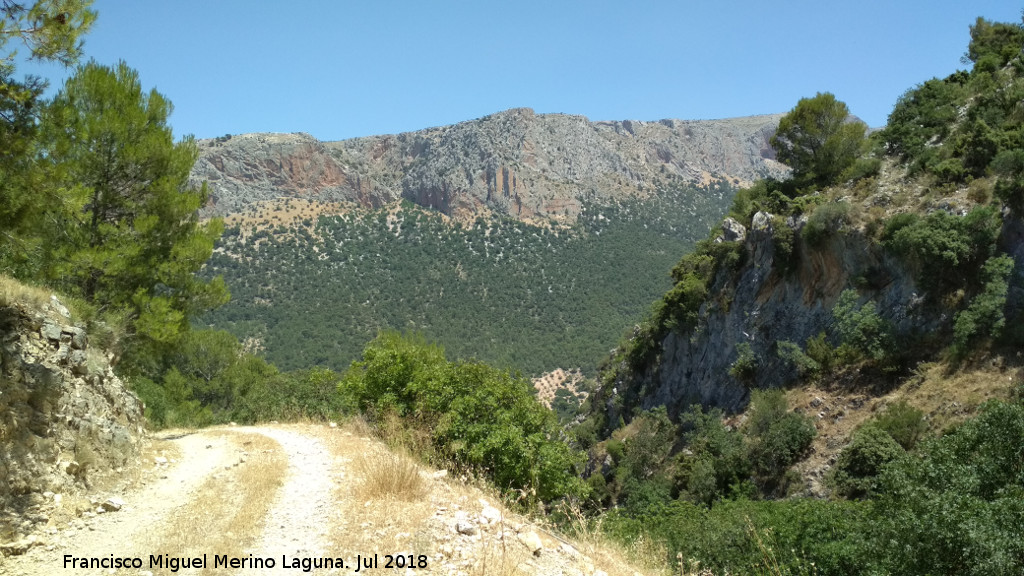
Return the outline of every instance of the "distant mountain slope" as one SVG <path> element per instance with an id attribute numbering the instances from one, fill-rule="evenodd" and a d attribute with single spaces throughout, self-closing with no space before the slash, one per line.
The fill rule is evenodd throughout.
<path id="1" fill-rule="evenodd" d="M 231 331 L 279 367 L 290 369 L 321 365 L 343 370 L 382 328 L 416 330 L 442 344 L 456 358 L 475 358 L 535 375 L 561 367 L 580 368 L 591 376 L 625 327 L 639 319 L 651 300 L 671 286 L 668 270 L 722 215 L 736 191 L 723 183 L 699 189 L 680 187 L 648 200 L 628 200 L 610 205 L 585 204 L 573 228 L 537 226 L 504 217 L 485 218 L 464 226 L 411 203 L 374 210 L 354 210 L 338 216 L 286 219 L 286 213 L 299 201 L 283 200 L 279 209 L 228 228 L 207 268 L 207 274 L 222 274 L 232 292 L 232 302 L 208 314 L 202 322 Z"/>
<path id="2" fill-rule="evenodd" d="M 521 107 L 458 124 L 395 135 L 376 136 L 324 143 L 306 134 L 250 134 L 199 141 L 201 154 L 192 172 L 194 182 L 208 181 L 212 195 L 209 214 L 225 215 L 243 210 L 255 202 L 290 196 L 330 202 L 353 202 L 365 207 L 378 207 L 399 197 L 465 220 L 495 212 L 525 221 L 548 220 L 574 222 L 584 201 L 606 202 L 631 197 L 647 197 L 671 186 L 706 183 L 717 178 L 732 184 L 784 173 L 768 143 L 781 115 L 702 121 L 663 120 L 659 122 L 592 122 L 580 115 L 540 114 Z"/>

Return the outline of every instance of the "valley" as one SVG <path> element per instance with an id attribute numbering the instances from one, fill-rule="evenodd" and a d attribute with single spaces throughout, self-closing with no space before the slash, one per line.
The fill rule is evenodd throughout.
<path id="1" fill-rule="evenodd" d="M 831 91 L 804 96 L 786 113 L 714 120 L 605 120 L 519 108 L 416 131 L 323 142 L 306 133 L 257 132 L 197 140 L 171 131 L 172 104 L 126 63 L 83 62 L 50 97 L 41 78 L 10 76 L 19 65 L 8 47 L 0 80 L 0 574 L 40 576 L 67 568 L 89 574 L 216 574 L 371 571 L 459 576 L 515 575 L 1019 576 L 1024 560 L 1024 181 L 1024 24 L 978 19 L 971 26 L 962 69 L 914 85 L 897 98 L 883 128 L 870 129 Z M 36 0 L 30 8 L 8 1 L 0 10 L 0 48 L 17 39 L 42 60 L 76 64 L 96 12 L 86 3 Z"/>

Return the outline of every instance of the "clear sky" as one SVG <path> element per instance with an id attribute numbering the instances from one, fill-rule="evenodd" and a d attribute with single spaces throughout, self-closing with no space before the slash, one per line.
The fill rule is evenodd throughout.
<path id="1" fill-rule="evenodd" d="M 871 126 L 882 126 L 898 96 L 921 81 L 955 72 L 969 40 L 968 27 L 979 15 L 995 21 L 1020 22 L 1022 4 L 1005 0 L 623 0 L 523 0 L 516 2 L 429 0 L 288 1 L 240 0 L 95 0 L 99 20 L 86 39 L 86 55 L 108 65 L 123 59 L 138 71 L 146 88 L 156 87 L 176 105 L 171 121 L 176 135 L 191 134 L 201 138 L 248 132 L 307 132 L 323 140 L 408 131 L 467 120 L 514 107 L 532 107 L 535 111 L 580 114 L 596 120 L 710 119 L 789 111 L 801 97 L 830 90 Z M 48 66 L 39 71 L 59 85 L 63 71 Z"/>

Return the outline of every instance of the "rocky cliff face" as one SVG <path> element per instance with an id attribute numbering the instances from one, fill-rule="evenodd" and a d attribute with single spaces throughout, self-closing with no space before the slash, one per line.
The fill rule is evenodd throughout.
<path id="1" fill-rule="evenodd" d="M 105 352 L 91 345 L 85 330 L 72 324 L 66 309 L 55 297 L 42 309 L 16 303 L 0 307 L 0 511 L 0 541 L 16 536 L 22 522 L 31 521 L 31 514 L 21 514 L 42 502 L 44 493 L 63 494 L 88 486 L 93 478 L 125 468 L 137 458 L 143 429 L 143 409 L 140 401 L 113 373 Z"/>
<path id="2" fill-rule="evenodd" d="M 372 208 L 400 197 L 454 216 L 468 218 L 493 211 L 524 220 L 552 218 L 573 221 L 583 201 L 652 194 L 664 186 L 680 183 L 703 184 L 714 178 L 745 182 L 764 176 L 785 174 L 785 168 L 775 161 L 769 142 L 781 115 L 772 115 L 711 121 L 593 122 L 582 116 L 535 113 L 528 109 L 513 109 L 472 121 L 415 132 L 323 143 L 305 134 L 254 134 L 200 141 L 200 157 L 192 172 L 193 182 L 207 181 L 213 197 L 207 213 L 223 215 L 239 211 L 254 202 L 282 197 L 300 197 L 324 201 L 348 201 Z"/>
<path id="3" fill-rule="evenodd" d="M 744 262 L 737 270 L 720 270 L 709 288 L 709 296 L 700 310 L 698 326 L 691 332 L 672 331 L 660 342 L 658 358 L 639 373 L 621 369 L 610 396 L 605 391 L 610 423 L 617 421 L 620 409 L 627 413 L 636 406 L 648 409 L 664 404 L 673 415 L 697 403 L 736 412 L 745 408 L 751 388 L 776 387 L 797 378 L 795 366 L 779 357 L 776 343 L 786 340 L 803 346 L 807 340 L 828 329 L 833 319 L 832 311 L 842 291 L 857 283 L 862 302 L 874 300 L 881 315 L 893 324 L 896 335 L 924 334 L 951 320 L 926 310 L 906 266 L 854 230 L 834 233 L 813 247 L 799 238 L 806 219 L 781 219 L 760 211 L 755 216 L 750 230 L 727 218 L 721 240 L 741 241 L 745 255 Z M 729 373 L 738 356 L 738 344 L 748 343 L 757 367 L 750 381 L 742 382 Z M 796 234 L 795 252 L 785 259 L 794 266 L 784 265 L 775 240 L 781 226 L 791 228 Z"/>

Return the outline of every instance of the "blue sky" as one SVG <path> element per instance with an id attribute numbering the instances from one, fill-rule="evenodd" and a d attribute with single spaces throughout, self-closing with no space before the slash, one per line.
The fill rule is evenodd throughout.
<path id="1" fill-rule="evenodd" d="M 789 111 L 801 97 L 829 90 L 872 126 L 882 125 L 899 95 L 919 82 L 957 70 L 968 41 L 968 26 L 979 16 L 998 21 L 1020 21 L 1022 4 L 1003 0 L 812 0 L 538 1 L 502 2 L 431 0 L 292 1 L 228 0 L 96 0 L 99 19 L 86 40 L 86 55 L 108 65 L 122 59 L 138 70 L 146 88 L 155 87 L 175 103 L 172 124 L 177 135 L 192 134 L 200 138 L 248 132 L 308 132 L 323 140 L 416 130 L 471 119 L 513 107 L 530 107 L 539 112 L 583 114 L 594 120 L 710 119 Z M 59 85 L 63 71 L 52 66 L 39 70 Z"/>

